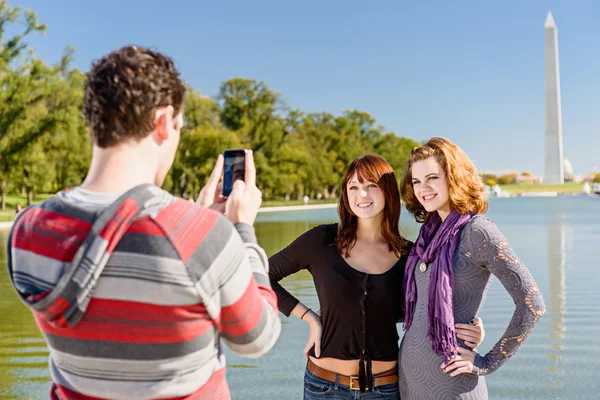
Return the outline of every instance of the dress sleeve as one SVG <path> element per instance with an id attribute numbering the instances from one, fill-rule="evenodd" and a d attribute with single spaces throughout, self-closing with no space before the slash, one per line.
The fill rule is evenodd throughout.
<path id="1" fill-rule="evenodd" d="M 308 269 L 324 244 L 325 227 L 322 225 L 314 228 L 303 234 L 282 250 L 269 258 L 269 275 L 271 286 L 276 294 L 278 300 L 279 310 L 288 317 L 299 302 L 300 301 L 291 294 L 279 283 L 282 279 L 303 269 Z"/>
<path id="2" fill-rule="evenodd" d="M 543 299 L 539 289 L 531 274 L 514 252 L 505 238 L 493 222 L 484 217 L 480 217 L 471 224 L 470 240 L 471 254 L 474 261 L 497 277 L 514 301 L 515 309 L 511 320 L 503 336 L 485 356 L 476 355 L 474 364 L 479 375 L 487 375 L 495 371 L 501 366 L 514 354 L 529 335 L 546 311 Z"/>

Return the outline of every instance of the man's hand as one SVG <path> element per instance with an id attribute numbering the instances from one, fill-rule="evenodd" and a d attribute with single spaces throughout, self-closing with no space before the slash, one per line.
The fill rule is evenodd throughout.
<path id="1" fill-rule="evenodd" d="M 252 150 L 247 152 L 245 159 L 245 177 L 244 181 L 240 180 L 235 181 L 231 192 L 225 204 L 225 215 L 232 223 L 244 223 L 253 225 L 262 201 L 262 193 L 256 186 L 256 169 L 254 163 Z"/>
<path id="2" fill-rule="evenodd" d="M 215 165 L 206 184 L 201 190 L 197 203 L 204 207 L 212 209 L 222 214 L 225 210 L 226 199 L 221 196 L 222 192 L 222 183 L 219 182 L 223 171 L 224 159 L 221 153 L 217 158 Z"/>

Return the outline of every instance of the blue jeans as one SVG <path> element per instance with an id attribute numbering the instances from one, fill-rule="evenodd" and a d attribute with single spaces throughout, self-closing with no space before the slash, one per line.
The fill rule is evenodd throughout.
<path id="1" fill-rule="evenodd" d="M 333 400 L 376 400 L 380 399 L 384 400 L 400 400 L 398 383 L 384 385 L 373 388 L 373 391 L 367 391 L 362 393 L 358 390 L 351 390 L 349 387 L 325 380 L 313 374 L 307 369 L 305 373 L 304 384 L 304 400 L 318 400 L 322 399 Z"/>

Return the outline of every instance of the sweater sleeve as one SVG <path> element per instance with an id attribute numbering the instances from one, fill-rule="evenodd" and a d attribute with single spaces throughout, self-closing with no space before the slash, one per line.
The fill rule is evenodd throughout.
<path id="1" fill-rule="evenodd" d="M 222 339 L 233 352 L 244 357 L 254 358 L 262 356 L 272 348 L 279 336 L 281 329 L 281 324 L 278 312 L 276 296 L 270 286 L 268 275 L 268 259 L 263 249 L 257 244 L 253 227 L 246 224 L 233 224 L 220 214 L 192 260 L 199 261 L 189 266 L 190 271 L 197 277 L 196 288 Z"/>
<path id="2" fill-rule="evenodd" d="M 301 270 L 310 268 L 315 255 L 324 244 L 325 226 L 321 225 L 314 228 L 303 234 L 282 250 L 271 257 L 269 260 L 270 267 L 269 274 L 271 285 L 277 296 L 279 309 L 282 313 L 288 317 L 299 302 L 300 301 L 278 283 L 284 278 Z"/>
<path id="3" fill-rule="evenodd" d="M 471 224 L 470 241 L 471 255 L 476 263 L 485 268 L 497 277 L 512 298 L 515 305 L 513 316 L 504 334 L 491 350 L 484 356 L 477 354 L 474 363 L 478 370 L 478 375 L 487 375 L 498 369 L 514 354 L 529 335 L 545 312 L 545 305 L 539 289 L 532 275 L 516 255 L 505 238 L 493 222 L 482 216 Z"/>

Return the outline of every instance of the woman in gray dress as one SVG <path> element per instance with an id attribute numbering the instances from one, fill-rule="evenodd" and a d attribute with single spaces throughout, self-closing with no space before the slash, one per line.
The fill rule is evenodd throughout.
<path id="1" fill-rule="evenodd" d="M 531 274 L 517 257 L 494 223 L 482 215 L 488 210 L 483 191 L 484 185 L 472 162 L 458 146 L 444 138 L 433 138 L 426 143 L 411 151 L 401 184 L 401 194 L 408 211 L 423 225 L 407 261 L 404 286 L 406 304 L 405 331 L 399 354 L 399 386 L 402 400 L 440 399 L 488 399 L 484 376 L 494 372 L 512 356 L 528 336 L 545 311 L 543 299 Z M 513 316 L 503 336 L 487 354 L 481 355 L 463 346 L 463 342 L 456 338 L 454 325 L 472 320 L 479 312 L 484 301 L 492 274 L 496 276 L 514 300 L 515 308 Z"/>

